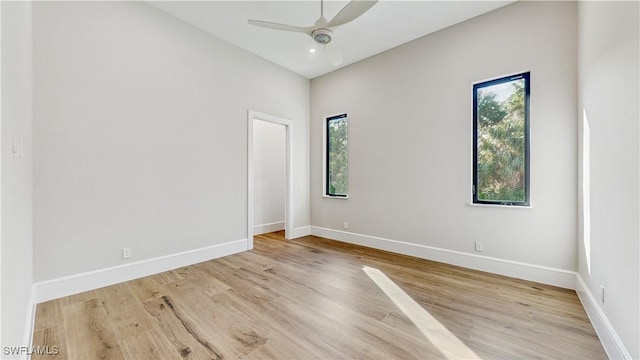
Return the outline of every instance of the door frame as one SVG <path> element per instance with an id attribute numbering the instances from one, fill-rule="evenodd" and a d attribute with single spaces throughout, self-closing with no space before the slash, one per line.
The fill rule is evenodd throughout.
<path id="1" fill-rule="evenodd" d="M 291 157 L 292 142 L 293 122 L 290 120 L 263 113 L 249 109 L 247 114 L 248 130 L 248 149 L 247 153 L 248 161 L 247 174 L 248 178 L 247 197 L 248 204 L 247 223 L 247 250 L 253 249 L 254 205 L 254 186 L 253 155 L 254 141 L 253 134 L 254 120 L 264 121 L 285 126 L 286 132 L 286 183 L 285 192 L 286 196 L 285 203 L 285 238 L 290 240 L 292 232 L 293 225 L 292 202 L 293 204 L 292 183 L 292 161 Z"/>

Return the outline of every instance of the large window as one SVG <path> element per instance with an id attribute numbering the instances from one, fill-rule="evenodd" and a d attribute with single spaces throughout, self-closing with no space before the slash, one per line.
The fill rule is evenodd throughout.
<path id="1" fill-rule="evenodd" d="M 347 114 L 343 114 L 326 118 L 325 129 L 326 136 L 325 143 L 326 150 L 325 157 L 325 196 L 346 198 L 348 194 L 348 125 Z"/>
<path id="2" fill-rule="evenodd" d="M 473 142 L 474 155 L 473 174 L 473 202 L 481 204 L 512 205 L 529 206 L 529 99 L 530 95 L 529 72 L 483 82 L 473 85 Z"/>

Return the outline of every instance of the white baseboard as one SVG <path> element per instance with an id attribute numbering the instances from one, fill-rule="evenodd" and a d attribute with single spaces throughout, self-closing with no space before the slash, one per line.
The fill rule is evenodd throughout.
<path id="1" fill-rule="evenodd" d="M 576 273 L 572 271 L 547 267 L 531 264 L 450 250 L 434 247 L 353 233 L 319 227 L 311 226 L 311 234 L 327 238 L 388 251 L 473 269 L 556 286 L 571 289 L 575 289 Z"/>
<path id="2" fill-rule="evenodd" d="M 581 302 L 606 352 L 610 359 L 632 359 L 632 357 L 617 334 L 617 333 L 609 321 L 604 312 L 584 281 L 578 273 L 576 276 L 576 291 Z"/>
<path id="3" fill-rule="evenodd" d="M 58 298 L 111 285 L 122 282 L 146 276 L 213 259 L 245 251 L 247 247 L 247 239 L 242 239 L 212 246 L 140 261 L 112 267 L 74 275 L 35 283 L 35 304 Z"/>
<path id="4" fill-rule="evenodd" d="M 279 222 L 275 222 L 266 224 L 259 225 L 255 225 L 253 228 L 253 233 L 254 235 L 258 235 L 283 230 L 285 229 L 285 224 L 284 220 Z"/>
<path id="5" fill-rule="evenodd" d="M 300 227 L 293 229 L 292 228 L 291 234 L 287 234 L 287 238 L 289 239 L 293 239 L 311 235 L 311 227 L 309 226 L 302 226 L 304 227 Z"/>

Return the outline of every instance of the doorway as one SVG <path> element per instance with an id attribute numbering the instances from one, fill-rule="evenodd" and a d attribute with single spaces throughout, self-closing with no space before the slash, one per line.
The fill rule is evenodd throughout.
<path id="1" fill-rule="evenodd" d="M 261 211 L 270 208 L 277 212 L 279 207 L 277 198 L 273 198 L 272 195 L 278 196 L 276 191 L 269 193 L 269 186 L 281 187 L 284 191 L 284 221 L 285 239 L 290 238 L 293 221 L 292 217 L 291 164 L 292 121 L 274 116 L 249 110 L 248 115 L 248 180 L 247 245 L 248 250 L 253 249 L 253 235 L 258 231 L 264 231 L 270 228 L 282 227 L 281 221 L 272 221 L 274 217 L 264 216 L 272 210 Z M 280 151 L 274 150 L 272 154 L 258 153 L 258 151 L 264 151 L 265 142 L 272 141 L 273 139 L 267 141 L 263 138 L 256 139 L 256 135 L 263 136 L 268 133 L 278 134 L 279 131 L 284 131 L 284 136 L 276 135 L 279 141 L 284 141 L 284 144 L 272 144 L 277 148 L 284 148 L 284 153 L 280 153 L 285 157 L 283 164 L 279 165 L 284 167 L 284 184 L 272 183 L 282 177 L 277 174 L 271 176 L 272 178 L 260 183 L 256 183 L 256 174 L 264 173 L 265 165 L 257 162 L 265 161 L 265 157 L 273 158 Z M 260 220 L 260 224 L 256 224 L 256 220 Z"/>

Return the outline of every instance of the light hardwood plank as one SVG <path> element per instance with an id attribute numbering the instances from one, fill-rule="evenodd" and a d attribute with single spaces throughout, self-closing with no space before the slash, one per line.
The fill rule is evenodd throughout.
<path id="1" fill-rule="evenodd" d="M 206 293 L 212 295 L 222 291 L 226 291 L 232 288 L 223 282 L 212 276 L 206 271 L 204 266 L 188 266 L 190 267 L 183 268 L 177 271 L 182 277 L 184 279 L 188 281 Z"/>
<path id="2" fill-rule="evenodd" d="M 606 355 L 574 291 L 482 272 L 310 236 L 290 241 L 284 240 L 283 231 L 254 237 L 254 250 L 39 304 L 36 313 L 34 346 L 60 346 L 60 353 L 55 357 L 34 356 L 34 359 L 309 359 L 426 359 L 462 356 L 486 359 L 520 358 L 541 359 L 607 359 Z M 376 280 L 365 272 L 365 268 L 383 275 Z"/>
<path id="3" fill-rule="evenodd" d="M 319 349 L 310 345 L 307 337 L 293 330 L 290 325 L 290 319 L 284 314 L 275 314 L 268 317 L 272 320 L 268 322 L 256 320 L 266 316 L 270 310 L 264 303 L 251 303 L 231 290 L 227 292 L 217 294 L 212 298 L 227 310 L 236 314 L 240 323 L 247 323 L 252 325 L 256 330 L 260 332 L 267 341 L 246 356 L 250 358 L 274 358 L 278 359 L 285 358 L 324 358 L 328 356 L 328 352 L 323 349 Z"/>
<path id="4" fill-rule="evenodd" d="M 64 326 L 66 337 L 66 348 L 69 359 L 84 359 L 115 360 L 124 359 L 124 355 L 114 333 L 110 320 L 99 299 L 92 299 L 82 302 L 78 302 L 65 306 L 63 310 Z"/>
<path id="5" fill-rule="evenodd" d="M 167 294 L 163 293 L 164 288 L 165 290 L 166 281 L 159 276 L 153 275 L 155 276 L 150 276 L 133 280 L 126 283 L 133 295 L 142 303 L 151 300 L 160 298 Z"/>
<path id="6" fill-rule="evenodd" d="M 167 360 L 179 360 L 187 357 L 183 356 L 173 348 L 163 333 L 153 328 L 152 329 L 136 333 L 123 340 L 123 348 L 125 353 L 125 357 L 129 359 L 144 359 Z"/>
<path id="7" fill-rule="evenodd" d="M 150 329 L 150 324 L 147 317 L 144 314 L 142 305 L 137 298 L 135 298 L 127 283 L 122 283 L 99 289 L 96 291 L 109 318 L 117 331 L 120 338 L 124 339 L 139 332 L 143 332 Z"/>
<path id="8" fill-rule="evenodd" d="M 166 296 L 163 298 L 150 300 L 144 303 L 145 310 L 155 322 L 157 329 L 165 335 L 170 345 L 182 358 L 193 360 L 216 359 L 221 357 L 220 353 L 215 350 L 207 343 L 200 339 L 193 329 L 189 319 L 182 318 L 180 313 L 176 313 L 170 298 Z"/>
<path id="9" fill-rule="evenodd" d="M 31 358 L 33 360 L 42 360 L 46 359 L 51 360 L 58 360 L 67 359 L 66 348 L 64 338 L 64 334 L 59 331 L 57 326 L 53 326 L 35 331 L 33 338 L 33 343 L 37 344 L 38 349 L 34 349 L 34 353 Z"/>
<path id="10" fill-rule="evenodd" d="M 63 320 L 62 316 L 61 301 L 52 300 L 46 302 L 40 303 L 36 308 L 36 313 L 34 329 L 36 332 L 44 329 L 54 327 L 60 324 Z"/>

